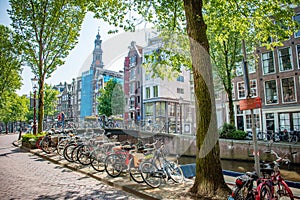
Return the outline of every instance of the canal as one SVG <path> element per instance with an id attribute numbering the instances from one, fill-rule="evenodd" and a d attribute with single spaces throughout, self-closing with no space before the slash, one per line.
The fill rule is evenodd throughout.
<path id="1" fill-rule="evenodd" d="M 222 159 L 221 162 L 222 168 L 223 170 L 227 170 L 244 173 L 244 172 L 249 171 L 254 171 L 254 161 L 252 162 L 240 161 L 232 160 L 228 160 Z M 286 166 L 280 166 L 282 177 L 286 180 L 297 182 L 300 182 L 300 166 L 298 165 L 293 165 L 291 164 L 289 168 Z M 191 157 L 180 157 L 179 159 L 179 163 L 182 164 L 188 164 L 195 163 L 195 158 Z"/>

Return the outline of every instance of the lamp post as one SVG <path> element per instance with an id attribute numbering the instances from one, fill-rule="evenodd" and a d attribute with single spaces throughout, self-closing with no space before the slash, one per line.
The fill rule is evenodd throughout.
<path id="1" fill-rule="evenodd" d="M 36 76 L 35 77 L 31 79 L 32 84 L 33 88 L 34 95 L 33 104 L 34 110 L 33 129 L 33 133 L 35 136 L 37 132 L 36 119 L 36 94 L 38 86 L 37 87 L 38 80 Z"/>
<path id="2" fill-rule="evenodd" d="M 180 134 L 182 134 L 182 109 L 183 99 L 181 96 L 179 99 L 180 113 Z"/>

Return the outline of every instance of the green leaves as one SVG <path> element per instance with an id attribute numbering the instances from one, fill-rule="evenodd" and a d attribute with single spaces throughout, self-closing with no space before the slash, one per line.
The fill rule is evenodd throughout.
<path id="1" fill-rule="evenodd" d="M 18 41 L 14 41 L 14 37 L 13 33 L 9 28 L 2 25 L 0 25 L 0 72 L 1 70 L 0 77 L 0 102 L 4 103 L 3 102 L 5 99 L 5 95 L 9 95 L 10 93 L 14 93 L 15 91 L 21 87 L 21 63 L 22 63 L 17 50 L 16 52 L 16 46 L 18 46 Z M 1 109 L 1 104 L 0 107 Z"/>
<path id="2" fill-rule="evenodd" d="M 5 92 L 5 95 L 1 104 L 0 109 L 0 121 L 2 121 L 5 123 L 11 122 L 14 121 L 25 121 L 26 119 L 26 114 L 28 113 L 28 109 L 27 104 L 29 103 L 27 97 L 25 96 L 19 96 L 15 93 L 9 93 Z"/>
<path id="3" fill-rule="evenodd" d="M 65 0 L 61 1 L 56 0 L 52 1 L 20 0 L 10 0 L 11 8 L 8 12 L 13 22 L 12 26 L 20 38 L 21 45 L 19 46 L 19 50 L 21 51 L 25 61 L 32 69 L 32 70 L 37 77 L 50 77 L 53 72 L 56 68 L 64 63 L 64 59 L 68 55 L 70 50 L 73 49 L 77 41 L 82 22 L 86 12 L 86 7 L 82 4 L 76 4 L 76 1 L 69 1 Z"/>
<path id="4" fill-rule="evenodd" d="M 122 87 L 122 85 L 118 83 L 116 79 L 110 79 L 106 84 L 105 88 L 100 90 L 100 95 L 98 99 L 97 98 L 98 104 L 98 113 L 100 114 L 104 114 L 107 116 L 122 114 L 124 113 L 125 100 L 124 93 Z"/>
<path id="5" fill-rule="evenodd" d="M 65 60 L 69 53 L 76 45 L 83 20 L 87 11 L 88 1 L 72 0 L 53 0 L 49 1 L 31 0 L 9 0 L 11 8 L 8 12 L 12 21 L 12 25 L 19 41 L 17 48 L 22 54 L 23 60 L 31 69 L 34 74 L 39 80 L 38 103 L 39 101 L 38 116 L 38 131 L 41 132 L 43 127 L 44 106 L 44 85 L 45 79 L 49 78 L 58 67 L 64 64 Z"/>
<path id="6" fill-rule="evenodd" d="M 57 106 L 57 102 L 59 91 L 53 89 L 51 85 L 45 84 L 44 97 L 44 102 L 45 116 L 53 116 L 55 114 Z"/>

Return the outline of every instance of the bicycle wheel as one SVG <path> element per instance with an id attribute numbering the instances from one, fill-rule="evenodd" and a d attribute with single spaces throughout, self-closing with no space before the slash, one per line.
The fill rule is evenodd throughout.
<path id="1" fill-rule="evenodd" d="M 117 154 L 110 154 L 105 160 L 105 170 L 109 176 L 110 175 L 112 177 L 116 177 L 120 175 L 122 171 L 123 167 L 122 167 L 125 162 L 121 155 Z"/>
<path id="2" fill-rule="evenodd" d="M 56 147 L 54 143 L 55 142 L 52 142 L 50 137 L 46 136 L 41 140 L 40 145 L 41 149 L 46 153 L 48 154 L 53 153 Z"/>
<path id="3" fill-rule="evenodd" d="M 147 183 L 146 184 L 153 188 L 156 188 L 160 186 L 161 184 L 162 174 L 160 173 L 159 172 L 157 168 L 153 163 L 149 162 L 144 162 L 143 164 L 142 162 L 140 169 L 143 180 Z"/>
<path id="4" fill-rule="evenodd" d="M 70 162 L 74 162 L 74 160 L 72 158 L 72 153 L 73 149 L 78 145 L 75 143 L 71 143 L 69 144 L 64 148 L 63 155 L 66 160 Z"/>
<path id="5" fill-rule="evenodd" d="M 63 151 L 65 147 L 68 143 L 69 141 L 64 139 L 60 141 L 59 142 L 56 148 L 58 154 L 62 156 L 63 156 Z"/>
<path id="6" fill-rule="evenodd" d="M 131 168 L 130 169 L 130 176 L 132 179 L 133 180 L 138 183 L 143 183 L 144 181 L 143 176 L 142 178 L 141 169 L 140 171 L 139 167 L 133 167 Z"/>
<path id="7" fill-rule="evenodd" d="M 291 139 L 291 142 L 296 143 L 298 142 L 298 136 L 294 135 Z"/>
<path id="8" fill-rule="evenodd" d="M 238 187 L 236 187 L 233 189 L 232 196 L 234 199 L 235 200 L 244 200 L 242 188 Z"/>
<path id="9" fill-rule="evenodd" d="M 172 180 L 176 183 L 181 183 L 183 180 L 184 179 L 182 170 L 179 165 L 172 161 L 166 161 L 164 166 L 167 173 Z"/>
<path id="10" fill-rule="evenodd" d="M 44 136 L 40 137 L 39 137 L 36 142 L 36 147 L 39 149 L 41 149 L 41 146 L 40 145 L 42 140 Z"/>
<path id="11" fill-rule="evenodd" d="M 103 172 L 105 169 L 105 163 L 106 155 L 102 153 L 99 154 L 95 156 L 92 156 L 91 161 L 91 165 L 95 170 L 99 172 Z"/>
<path id="12" fill-rule="evenodd" d="M 288 186 L 284 186 L 284 183 L 283 185 L 280 181 L 277 186 L 277 190 L 276 193 L 278 197 L 279 200 L 294 200 L 293 194 L 289 187 Z"/>
<path id="13" fill-rule="evenodd" d="M 260 190 L 260 200 L 272 200 L 272 193 L 270 187 L 267 185 L 263 185 Z"/>
<path id="14" fill-rule="evenodd" d="M 77 155 L 76 157 L 78 162 L 83 165 L 87 165 L 91 164 L 90 153 L 90 151 L 88 147 L 89 146 L 83 145 L 79 147 L 77 151 Z"/>
<path id="15" fill-rule="evenodd" d="M 79 160 L 78 162 L 77 154 L 79 149 L 82 145 L 83 144 L 80 144 L 78 145 L 72 149 L 71 155 L 70 159 L 71 157 L 71 160 L 75 162 L 80 164 Z"/>

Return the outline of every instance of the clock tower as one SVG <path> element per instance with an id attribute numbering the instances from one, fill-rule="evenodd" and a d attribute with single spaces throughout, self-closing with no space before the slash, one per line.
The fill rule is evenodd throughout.
<path id="1" fill-rule="evenodd" d="M 96 38 L 94 42 L 94 43 L 93 60 L 92 65 L 91 67 L 95 69 L 99 68 L 103 68 L 104 65 L 102 59 L 102 54 L 103 52 L 101 47 L 102 41 L 100 38 L 101 38 L 99 33 L 99 29 L 98 31 L 98 35 L 97 33 Z"/>

